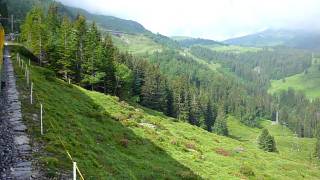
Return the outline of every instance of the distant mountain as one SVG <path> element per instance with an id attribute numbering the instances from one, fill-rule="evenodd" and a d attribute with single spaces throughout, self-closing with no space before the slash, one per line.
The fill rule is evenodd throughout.
<path id="1" fill-rule="evenodd" d="M 150 31 L 146 29 L 139 23 L 135 21 L 118 18 L 113 16 L 103 15 L 99 15 L 91 13 L 83 9 L 73 7 L 65 6 L 68 11 L 74 16 L 78 14 L 84 15 L 89 21 L 94 21 L 102 28 L 106 30 L 118 31 L 120 32 L 136 34 L 142 34 L 151 33 Z"/>
<path id="2" fill-rule="evenodd" d="M 173 39 L 177 40 L 180 45 L 184 47 L 189 47 L 195 45 L 226 45 L 224 44 L 223 43 L 212 40 L 199 38 L 192 38 L 181 36 L 175 36 L 177 37 L 173 37 Z"/>
<path id="3" fill-rule="evenodd" d="M 111 16 L 103 15 L 99 15 L 92 13 L 80 8 L 66 6 L 59 2 L 55 2 L 58 4 L 60 13 L 68 16 L 74 18 L 79 14 L 80 14 L 86 17 L 88 21 L 94 21 L 102 28 L 106 30 L 117 31 L 134 34 L 142 33 L 145 34 L 152 33 L 146 29 L 139 23 L 131 20 L 127 20 Z M 42 1 L 36 0 L 0 0 L 7 3 L 8 9 L 8 14 L 13 14 L 17 21 L 15 25 L 15 30 L 17 30 L 27 13 L 34 5 L 39 5 L 46 9 L 47 9 L 50 3 L 54 2 L 54 0 L 40 0 Z"/>
<path id="4" fill-rule="evenodd" d="M 315 32 L 299 30 L 266 30 L 261 32 L 237 38 L 230 39 L 223 41 L 225 43 L 234 45 L 253 46 L 263 47 L 264 46 L 284 46 L 296 48 L 316 50 L 320 50 L 320 32 Z"/>

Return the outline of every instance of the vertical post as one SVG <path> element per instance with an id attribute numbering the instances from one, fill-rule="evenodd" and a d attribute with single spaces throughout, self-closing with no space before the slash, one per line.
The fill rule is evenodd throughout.
<path id="1" fill-rule="evenodd" d="M 26 79 L 27 77 L 27 68 L 25 66 L 25 69 L 22 65 L 22 69 L 24 70 L 24 75 Z"/>
<path id="2" fill-rule="evenodd" d="M 14 26 L 13 23 L 14 23 L 13 19 L 13 15 L 11 15 L 11 32 L 14 33 L 14 28 L 13 30 Z"/>
<path id="3" fill-rule="evenodd" d="M 43 106 L 44 105 L 40 104 L 40 121 L 41 131 L 41 135 L 43 135 Z"/>
<path id="4" fill-rule="evenodd" d="M 26 72 L 27 70 L 27 85 L 29 85 L 29 70 L 27 68 Z"/>
<path id="5" fill-rule="evenodd" d="M 31 82 L 30 95 L 30 104 L 33 104 L 33 83 Z"/>
<path id="6" fill-rule="evenodd" d="M 276 124 L 280 123 L 279 122 L 279 113 L 280 112 L 276 111 Z"/>
<path id="7" fill-rule="evenodd" d="M 29 67 L 31 63 L 30 60 L 29 58 L 29 60 Z"/>
<path id="8" fill-rule="evenodd" d="M 71 84 L 71 81 L 69 77 L 68 82 L 68 84 Z"/>
<path id="9" fill-rule="evenodd" d="M 77 167 L 76 162 L 73 162 L 73 180 L 76 180 L 76 171 Z"/>
<path id="10" fill-rule="evenodd" d="M 27 70 L 27 65 L 24 66 L 25 74 L 26 79 L 27 77 L 27 72 L 28 68 Z"/>

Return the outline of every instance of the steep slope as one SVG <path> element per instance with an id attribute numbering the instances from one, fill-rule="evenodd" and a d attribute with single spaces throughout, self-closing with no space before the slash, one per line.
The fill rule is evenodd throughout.
<path id="1" fill-rule="evenodd" d="M 319 50 L 320 48 L 319 43 L 320 45 L 320 33 L 316 32 L 301 30 L 273 30 L 269 29 L 271 30 L 266 30 L 261 32 L 237 38 L 230 39 L 223 41 L 224 43 L 236 45 L 253 46 L 261 47 L 266 46 L 284 46 L 296 48 L 306 49 Z"/>
<path id="2" fill-rule="evenodd" d="M 50 176 L 56 176 L 62 169 L 71 170 L 71 161 L 67 160 L 67 149 L 78 165 L 86 179 L 99 179 L 103 178 L 128 179 L 209 179 L 217 178 L 222 179 L 242 179 L 247 178 L 266 179 L 290 179 L 295 178 L 320 179 L 319 167 L 310 156 L 315 139 L 305 138 L 301 139 L 295 138 L 289 130 L 281 126 L 271 125 L 269 121 L 264 121 L 263 126 L 267 127 L 276 139 L 279 153 L 268 153 L 257 149 L 256 138 L 262 130 L 249 128 L 239 123 L 237 119 L 229 116 L 228 123 L 232 138 L 220 136 L 206 131 L 201 128 L 165 116 L 158 112 L 129 105 L 115 97 L 85 90 L 75 85 L 70 85 L 54 77 L 49 70 L 35 66 L 31 66 L 31 79 L 34 84 L 35 105 L 29 106 L 29 90 L 25 85 L 24 74 L 15 63 L 16 72 L 19 78 L 18 83 L 20 88 L 24 118 L 31 129 L 29 133 L 33 135 L 34 141 L 40 142 L 42 149 L 36 156 L 42 160 Z M 40 101 L 44 106 L 44 126 L 45 132 L 44 136 L 39 136 L 39 122 L 36 115 L 39 111 Z"/>

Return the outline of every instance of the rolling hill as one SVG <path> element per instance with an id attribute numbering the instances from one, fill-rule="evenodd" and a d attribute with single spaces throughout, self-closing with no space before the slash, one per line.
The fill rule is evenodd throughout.
<path id="1" fill-rule="evenodd" d="M 223 41 L 223 43 L 231 44 L 233 45 L 254 46 L 258 47 L 271 46 L 285 46 L 295 48 L 318 50 L 320 49 L 320 33 L 316 32 L 309 31 L 303 30 L 274 30 L 270 29 L 258 33 L 252 34 L 246 36 L 230 39 Z"/>

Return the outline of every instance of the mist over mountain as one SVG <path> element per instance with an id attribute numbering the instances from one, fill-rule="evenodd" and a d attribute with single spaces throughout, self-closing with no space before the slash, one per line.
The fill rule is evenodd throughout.
<path id="1" fill-rule="evenodd" d="M 272 29 L 269 29 L 258 33 L 252 34 L 245 36 L 229 39 L 222 42 L 233 45 L 254 46 L 262 47 L 267 46 L 285 46 L 295 48 L 307 49 L 318 50 L 320 49 L 320 32 L 313 31 L 307 30 L 292 30 L 280 29 L 276 30 Z"/>

